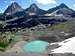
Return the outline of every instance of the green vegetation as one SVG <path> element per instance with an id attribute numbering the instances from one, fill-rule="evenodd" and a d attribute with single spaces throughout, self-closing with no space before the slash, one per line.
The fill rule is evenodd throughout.
<path id="1" fill-rule="evenodd" d="M 48 27 L 50 31 L 51 30 L 53 31 L 56 30 L 64 30 L 71 29 L 75 27 L 75 21 L 70 21 L 72 22 L 68 22 L 57 24 L 53 25 L 52 27 Z"/>
<path id="2" fill-rule="evenodd" d="M 8 46 L 12 46 L 14 44 L 18 41 L 19 37 L 22 37 L 22 33 L 20 32 L 0 32 L 0 51 L 5 51 L 6 50 Z"/>

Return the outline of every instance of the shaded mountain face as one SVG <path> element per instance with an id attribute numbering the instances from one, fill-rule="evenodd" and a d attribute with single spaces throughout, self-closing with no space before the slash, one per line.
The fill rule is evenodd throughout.
<path id="1" fill-rule="evenodd" d="M 62 4 L 60 5 L 48 10 L 48 13 L 51 13 L 59 9 L 65 8 L 69 9 L 68 8 L 65 4 Z"/>
<path id="2" fill-rule="evenodd" d="M 8 20 L 11 21 L 12 19 L 14 20 L 14 19 L 16 20 L 16 19 L 23 18 L 24 16 L 27 16 L 27 14 L 25 12 L 24 9 L 21 8 L 21 6 L 17 3 L 16 2 L 13 3 L 10 6 L 8 6 L 8 8 L 5 10 L 5 12 L 4 12 L 4 18 L 6 17 L 6 20 Z M 15 19 L 16 18 L 16 19 Z"/>
<path id="3" fill-rule="evenodd" d="M 32 4 L 30 7 L 25 10 L 28 14 L 32 14 L 31 13 L 35 15 L 42 15 L 46 13 L 47 12 L 39 8 L 38 7 L 36 4 Z"/>
<path id="4" fill-rule="evenodd" d="M 23 11 L 19 11 L 21 12 L 17 12 L 11 15 L 7 15 L 6 17 L 6 21 L 7 20 L 18 18 L 17 19 L 29 16 Z"/>
<path id="5" fill-rule="evenodd" d="M 71 15 L 71 17 L 75 17 L 75 13 L 74 11 Z"/>
<path id="6" fill-rule="evenodd" d="M 62 2 L 62 4 L 53 8 L 48 10 L 48 13 L 51 13 L 57 15 L 61 14 L 65 16 L 71 16 L 71 15 L 74 11 L 68 7 L 64 4 Z"/>
<path id="7" fill-rule="evenodd" d="M 38 8 L 39 9 L 37 5 L 36 4 L 33 4 L 28 8 L 25 10 L 32 13 L 34 12 L 37 13 Z"/>
<path id="8" fill-rule="evenodd" d="M 3 17 L 3 13 L 0 13 L 0 20 L 4 20 L 2 19 Z"/>
<path id="9" fill-rule="evenodd" d="M 24 11 L 23 10 L 19 4 L 15 2 L 13 3 L 9 6 L 8 7 L 5 11 L 4 14 L 10 15 L 20 11 Z"/>
<path id="10" fill-rule="evenodd" d="M 67 17 L 71 17 L 71 14 L 74 12 L 72 10 L 64 8 L 60 9 L 55 13 L 59 15 L 60 14 L 61 14 Z"/>

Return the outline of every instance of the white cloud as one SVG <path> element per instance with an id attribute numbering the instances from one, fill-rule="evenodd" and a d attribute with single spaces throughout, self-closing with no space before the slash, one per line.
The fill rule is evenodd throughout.
<path id="1" fill-rule="evenodd" d="M 6 5 L 6 8 L 8 8 L 8 5 Z"/>
<path id="2" fill-rule="evenodd" d="M 44 5 L 51 4 L 56 4 L 56 1 L 54 0 L 36 0 L 37 2 Z"/>
<path id="3" fill-rule="evenodd" d="M 75 7 L 75 3 L 73 6 Z"/>

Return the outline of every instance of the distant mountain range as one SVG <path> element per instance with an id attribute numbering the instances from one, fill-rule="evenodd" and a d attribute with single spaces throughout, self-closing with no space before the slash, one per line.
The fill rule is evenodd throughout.
<path id="1" fill-rule="evenodd" d="M 63 3 L 58 6 L 55 7 L 50 9 L 47 11 L 40 9 L 36 4 L 32 4 L 29 8 L 24 9 L 17 3 L 15 2 L 13 3 L 9 6 L 8 7 L 2 15 L 1 14 L 0 20 L 6 21 L 6 23 L 10 24 L 7 26 L 14 25 L 22 26 L 26 26 L 29 27 L 34 25 L 32 24 L 36 24 L 34 26 L 38 24 L 43 23 L 41 24 L 46 24 L 44 23 L 48 24 L 52 22 L 50 21 L 54 22 L 61 21 L 61 20 L 54 19 L 56 20 L 47 18 L 49 17 L 50 16 L 56 17 L 54 16 L 65 17 L 74 17 L 75 13 L 75 11 L 71 9 L 67 6 L 64 4 Z M 40 19 L 38 18 L 41 17 L 42 19 Z M 47 19 L 43 19 L 45 17 Z M 63 19 L 62 19 L 61 17 L 62 21 L 64 21 Z M 47 17 L 45 16 L 49 16 Z M 36 18 L 36 19 L 35 20 L 35 18 Z M 54 20 L 55 21 L 53 21 L 53 20 Z M 36 21 L 37 21 L 37 22 L 36 23 Z M 31 23 L 30 24 L 30 22 L 31 22 Z M 28 26 L 29 25 L 31 26 Z M 43 18 L 42 18 L 42 17 L 43 17 Z M 39 23 L 39 22 L 40 22 L 40 23 Z"/>
<path id="2" fill-rule="evenodd" d="M 75 11 L 71 9 L 63 3 L 58 6 L 55 7 L 50 9 L 47 11 L 40 9 L 36 4 L 32 4 L 29 8 L 25 9 L 24 9 L 17 3 L 15 2 L 13 3 L 9 6 L 8 7 L 5 11 L 4 14 L 5 14 L 9 15 L 14 14 L 18 12 L 24 12 L 30 15 L 41 15 L 48 14 L 57 15 L 61 14 L 65 16 L 69 16 L 75 12 Z"/>

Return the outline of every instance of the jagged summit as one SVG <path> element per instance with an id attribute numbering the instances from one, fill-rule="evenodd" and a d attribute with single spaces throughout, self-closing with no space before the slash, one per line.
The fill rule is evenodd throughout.
<path id="1" fill-rule="evenodd" d="M 51 13 L 53 15 L 62 15 L 68 17 L 72 16 L 71 15 L 74 11 L 68 7 L 68 6 L 63 3 L 61 4 L 60 5 L 48 10 L 48 13 Z"/>
<path id="2" fill-rule="evenodd" d="M 46 13 L 47 12 L 41 9 L 34 3 L 30 5 L 30 7 L 25 10 L 27 12 L 33 14 L 35 14 L 40 15 L 38 14 L 42 15 Z"/>
<path id="3" fill-rule="evenodd" d="M 65 8 L 69 9 L 69 7 L 63 3 L 61 4 L 60 5 L 55 7 L 48 10 L 49 13 L 51 13 L 59 9 L 61 9 Z"/>
<path id="4" fill-rule="evenodd" d="M 58 6 L 60 8 L 67 8 L 69 7 L 65 4 L 63 3 Z"/>
<path id="5" fill-rule="evenodd" d="M 37 12 L 38 8 L 39 9 L 37 5 L 34 3 L 32 4 L 31 4 L 29 8 L 26 9 L 26 11 L 31 12 Z"/>
<path id="6" fill-rule="evenodd" d="M 14 2 L 9 6 L 8 7 L 5 11 L 4 14 L 10 14 L 8 15 L 15 13 L 19 11 L 22 11 L 24 9 L 16 2 Z"/>
<path id="7" fill-rule="evenodd" d="M 33 4 L 32 3 L 30 7 L 37 8 L 39 7 L 34 3 Z"/>

